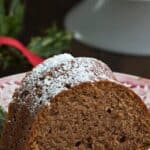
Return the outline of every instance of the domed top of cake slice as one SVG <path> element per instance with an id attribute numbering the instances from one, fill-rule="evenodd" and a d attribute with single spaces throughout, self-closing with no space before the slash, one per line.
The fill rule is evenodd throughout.
<path id="1" fill-rule="evenodd" d="M 97 60 L 98 59 L 83 57 L 79 57 L 75 58 L 69 54 L 63 54 L 52 57 L 46 60 L 41 64 L 36 67 L 30 72 L 29 72 L 23 80 L 21 87 L 18 89 L 14 95 L 14 100 L 15 100 L 20 103 L 27 103 L 30 108 L 31 106 L 30 110 L 34 112 L 35 109 L 42 104 L 49 104 L 49 100 L 61 92 L 61 91 L 69 89 L 69 88 L 84 82 L 92 82 L 102 80 L 110 80 L 114 81 L 116 79 L 115 78 L 112 72 L 108 66 L 101 61 Z"/>

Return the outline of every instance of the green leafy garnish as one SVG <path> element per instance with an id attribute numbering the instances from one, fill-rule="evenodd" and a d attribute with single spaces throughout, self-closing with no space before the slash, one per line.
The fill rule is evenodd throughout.
<path id="1" fill-rule="evenodd" d="M 18 34 L 20 31 L 23 19 L 24 11 L 24 7 L 20 0 L 12 0 L 10 6 L 10 8 L 7 14 L 5 8 L 4 4 L 4 0 L 0 0 L 0 35 L 2 35 L 14 37 L 16 38 L 18 35 Z"/>
<path id="2" fill-rule="evenodd" d="M 0 136 L 2 133 L 3 128 L 6 118 L 7 118 L 7 114 L 1 106 L 0 107 Z"/>
<path id="3" fill-rule="evenodd" d="M 64 51 L 69 49 L 70 47 L 71 42 L 72 38 L 72 34 L 69 32 L 64 31 L 59 29 L 55 26 L 53 26 L 46 31 L 46 35 L 44 37 L 40 37 L 40 36 L 32 38 L 30 44 L 29 42 L 28 48 L 33 52 L 42 57 L 47 58 L 54 55 L 61 53 Z"/>
<path id="4" fill-rule="evenodd" d="M 24 10 L 24 6 L 20 0 L 11 0 L 10 3 L 10 7 L 8 11 L 9 12 L 6 12 L 4 4 L 5 1 L 4 0 L 0 0 L 0 36 L 8 36 L 12 37 L 17 38 L 19 33 L 21 29 L 22 21 L 23 23 Z M 22 55 L 16 49 L 4 46 L 1 46 L 0 49 L 0 70 L 2 71 L 9 68 L 13 68 L 17 66 L 19 62 L 21 62 L 20 65 L 27 64 L 26 62 L 27 62 Z"/>
<path id="5" fill-rule="evenodd" d="M 42 33 L 45 36 L 41 37 L 42 36 L 33 37 L 27 47 L 33 52 L 38 55 L 44 58 L 47 58 L 54 55 L 65 52 L 70 49 L 70 45 L 72 40 L 72 34 L 56 27 L 57 26 L 52 26 L 47 29 L 46 32 Z M 21 32 L 21 27 L 23 22 L 24 10 L 24 6 L 21 0 L 11 0 L 10 2 L 10 6 L 8 11 L 5 10 L 4 1 L 5 0 L 0 0 L 0 36 L 8 36 L 16 38 L 18 37 L 20 30 Z M 16 48 L 12 48 L 5 46 L 1 46 L 0 49 L 0 71 L 3 72 L 9 72 L 9 70 L 16 70 L 17 73 L 18 71 L 19 66 L 29 69 L 31 67 L 27 61 L 22 55 L 22 54 L 15 49 Z M 22 70 L 25 71 L 24 69 Z"/>

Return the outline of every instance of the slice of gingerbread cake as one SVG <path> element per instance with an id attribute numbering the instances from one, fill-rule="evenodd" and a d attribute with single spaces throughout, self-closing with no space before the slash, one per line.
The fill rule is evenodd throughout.
<path id="1" fill-rule="evenodd" d="M 4 150 L 148 150 L 150 147 L 150 111 L 141 100 L 133 91 L 117 82 L 112 72 L 107 65 L 100 61 L 92 58 L 79 57 L 75 58 L 69 54 L 62 54 L 48 59 L 36 67 L 30 72 L 26 76 L 23 80 L 20 88 L 14 93 L 13 100 L 10 104 L 8 118 L 4 128 L 1 143 L 1 149 Z"/>

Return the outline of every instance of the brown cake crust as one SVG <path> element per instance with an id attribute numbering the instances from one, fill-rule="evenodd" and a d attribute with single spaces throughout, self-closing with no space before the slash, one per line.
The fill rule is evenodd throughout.
<path id="1" fill-rule="evenodd" d="M 14 101 L 10 104 L 9 109 L 8 120 L 6 123 L 2 138 L 1 150 L 5 150 L 48 150 L 46 149 L 74 150 L 78 149 L 85 150 L 115 149 L 114 150 L 124 149 L 135 150 L 133 149 L 145 150 L 149 148 L 150 144 L 150 112 L 138 96 L 134 92 L 118 83 L 115 83 L 113 74 L 109 68 L 102 63 L 95 60 L 83 59 L 82 60 L 70 58 L 65 62 L 71 65 L 69 69 L 65 69 L 65 64 L 63 68 L 62 63 L 55 65 L 48 70 L 43 70 L 41 66 L 42 71 L 36 70 L 36 69 L 29 73 L 23 81 L 22 86 L 14 93 Z M 79 74 L 81 66 L 86 75 L 84 81 Z M 60 87 L 51 81 L 60 81 L 59 77 L 62 79 Z M 66 75 L 72 80 L 63 80 Z M 44 81 L 50 75 L 50 82 Z M 53 94 L 52 87 L 55 87 Z M 88 65 L 90 61 L 92 65 Z M 36 83 L 40 80 L 40 84 Z M 45 91 L 49 89 L 51 91 Z"/>
<path id="2" fill-rule="evenodd" d="M 104 150 L 111 149 L 117 150 L 122 149 L 137 150 L 135 149 L 145 150 L 150 147 L 150 113 L 144 104 L 136 94 L 127 88 L 112 82 L 106 81 L 99 81 L 101 82 L 89 83 L 84 83 L 80 85 L 74 87 L 67 91 L 62 92 L 58 95 L 52 100 L 50 105 L 45 106 L 40 109 L 34 117 L 29 114 L 25 107 L 21 107 L 16 105 L 15 103 L 10 106 L 10 110 L 12 110 L 12 113 L 9 113 L 9 117 L 12 121 L 7 123 L 3 139 L 3 149 L 6 150 L 13 149 L 18 150 L 23 149 L 27 150 L 46 149 L 44 150 L 53 149 L 59 149 L 63 150 L 68 149 L 81 149 L 85 150 L 87 149 L 96 150 L 100 149 Z M 76 131 L 72 131 L 73 128 Z"/>

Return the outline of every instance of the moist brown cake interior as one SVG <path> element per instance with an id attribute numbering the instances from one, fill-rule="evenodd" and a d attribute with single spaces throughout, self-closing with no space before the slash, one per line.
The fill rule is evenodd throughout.
<path id="1" fill-rule="evenodd" d="M 5 144 L 3 150 L 74 150 L 143 150 L 147 150 L 150 146 L 150 112 L 142 102 L 139 97 L 130 90 L 125 87 L 112 82 L 106 81 L 99 81 L 101 82 L 89 83 L 84 83 L 80 85 L 74 87 L 67 91 L 65 91 L 56 96 L 51 102 L 50 105 L 43 106 L 35 117 L 31 116 L 28 116 L 28 112 L 23 108 L 18 109 L 13 109 L 13 111 L 17 110 L 16 113 L 12 112 L 14 120 L 12 124 L 16 126 L 10 128 L 6 128 L 5 132 L 11 132 L 12 137 L 6 133 L 3 135 L 7 135 L 3 139 Z M 17 131 L 17 137 L 15 135 Z"/>

